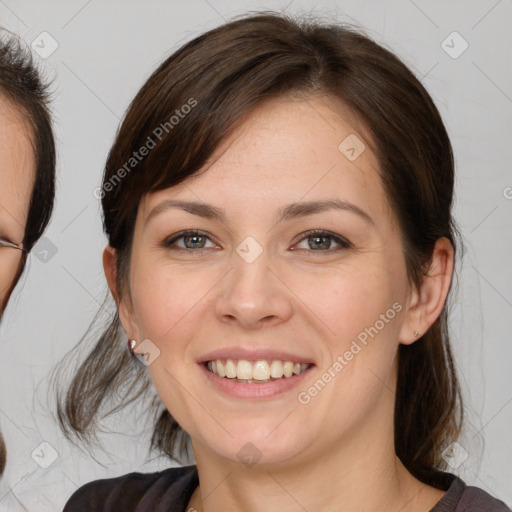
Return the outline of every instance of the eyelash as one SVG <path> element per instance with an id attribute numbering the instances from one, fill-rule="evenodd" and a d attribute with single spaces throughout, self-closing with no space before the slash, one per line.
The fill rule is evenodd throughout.
<path id="1" fill-rule="evenodd" d="M 317 238 L 326 237 L 330 238 L 340 245 L 338 248 L 325 250 L 301 249 L 294 249 L 294 250 L 311 252 L 316 253 L 330 253 L 351 248 L 352 244 L 347 240 L 328 231 L 322 230 L 311 230 L 304 233 L 302 238 L 296 243 L 299 243 L 314 236 Z M 210 249 L 208 248 L 198 248 L 194 249 L 190 248 L 172 247 L 174 243 L 183 238 L 189 236 L 199 236 L 209 238 L 208 233 L 197 230 L 186 230 L 176 234 L 171 238 L 164 241 L 161 245 L 165 248 L 171 250 L 176 250 L 190 252 L 200 252 Z"/>

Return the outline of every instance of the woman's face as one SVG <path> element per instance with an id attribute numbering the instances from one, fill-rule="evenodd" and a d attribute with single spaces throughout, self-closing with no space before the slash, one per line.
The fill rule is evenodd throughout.
<path id="1" fill-rule="evenodd" d="M 26 124 L 23 114 L 0 94 L 0 238 L 16 244 L 21 244 L 24 234 L 31 194 L 35 176 L 35 157 L 29 134 L 31 128 Z M 18 267 L 22 254 L 20 250 L 9 247 L 0 247 L 0 309 L 5 303 L 17 273 Z"/>
<path id="2" fill-rule="evenodd" d="M 413 334 L 405 329 L 409 290 L 399 228 L 377 173 L 378 161 L 343 109 L 318 98 L 305 101 L 276 99 L 259 108 L 229 140 L 222 155 L 209 169 L 177 186 L 146 196 L 138 209 L 129 277 L 132 302 L 125 298 L 120 305 L 121 318 L 127 334 L 137 340 L 139 350 L 147 353 L 148 369 L 157 392 L 172 415 L 193 439 L 194 447 L 234 461 L 259 459 L 259 463 L 298 462 L 328 452 L 361 435 L 388 439 L 392 432 L 381 429 L 393 419 L 395 358 L 399 342 L 412 342 Z M 216 358 L 240 372 L 253 369 L 252 377 L 265 379 L 269 367 L 279 374 L 281 367 L 277 361 L 314 364 L 302 374 L 261 383 L 245 383 L 212 374 L 202 362 Z M 172 206 L 170 201 L 191 202 L 194 208 Z M 199 230 L 200 235 L 179 236 L 182 230 Z M 254 367 L 238 360 L 265 361 Z M 322 230 L 333 234 L 309 233 Z M 250 373 L 236 373 L 246 379 Z"/>

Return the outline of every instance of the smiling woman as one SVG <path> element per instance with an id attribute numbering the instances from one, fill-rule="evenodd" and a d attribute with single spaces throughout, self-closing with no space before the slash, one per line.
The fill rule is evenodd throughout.
<path id="1" fill-rule="evenodd" d="M 54 202 L 55 180 L 55 146 L 50 116 L 48 90 L 31 58 L 30 51 L 14 36 L 1 30 L 0 35 L 0 321 L 10 297 L 24 270 L 28 254 L 42 234 L 50 219 Z M 6 452 L 4 442 L 0 434 L 0 475 L 3 471 L 6 459 Z"/>
<path id="2" fill-rule="evenodd" d="M 451 214 L 454 174 L 452 147 L 439 113 L 422 85 L 396 56 L 352 28 L 265 12 L 235 19 L 190 41 L 164 61 L 141 88 L 127 111 L 107 160 L 103 182 L 107 184 L 164 121 L 194 97 L 197 102 L 116 186 L 101 195 L 108 244 L 102 256 L 106 277 L 117 307 L 115 318 L 82 363 L 66 393 L 59 393 L 59 418 L 67 435 L 92 436 L 101 413 L 141 398 L 156 411 L 152 446 L 179 461 L 190 439 L 197 464 L 150 474 L 136 473 L 84 485 L 69 499 L 64 511 L 122 511 L 313 510 L 419 511 L 508 510 L 506 505 L 448 472 L 446 449 L 453 449 L 462 421 L 462 404 L 447 331 L 447 300 L 453 277 L 456 229 Z"/>

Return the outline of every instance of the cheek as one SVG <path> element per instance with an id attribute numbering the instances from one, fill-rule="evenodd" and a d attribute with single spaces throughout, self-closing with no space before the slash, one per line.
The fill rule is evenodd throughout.
<path id="1" fill-rule="evenodd" d="M 353 265 L 330 269 L 312 276 L 304 277 L 305 273 L 296 278 L 293 288 L 310 311 L 308 316 L 314 315 L 316 325 L 325 327 L 323 331 L 330 341 L 330 346 L 334 356 L 347 350 L 350 342 L 358 337 L 364 342 L 365 334 L 370 328 L 373 334 L 375 325 L 381 338 L 397 332 L 398 310 L 403 309 L 399 303 L 401 295 L 396 284 L 396 276 L 389 274 L 386 270 L 374 265 L 366 265 Z"/>
<path id="2" fill-rule="evenodd" d="M 134 299 L 138 325 L 143 331 L 142 335 L 159 343 L 168 342 L 169 339 L 174 339 L 178 343 L 185 327 L 190 326 L 190 321 L 201 311 L 207 301 L 206 293 L 215 283 L 214 277 L 207 273 L 193 272 L 154 262 L 138 265 L 136 274 L 132 275 L 132 295 Z"/>
<path id="3" fill-rule="evenodd" d="M 296 286 L 301 286 L 298 295 L 307 297 L 306 303 L 323 322 L 315 321 L 315 326 L 328 326 L 323 330 L 326 354 L 321 368 L 322 372 L 321 381 L 329 382 L 315 405 L 320 408 L 325 407 L 325 414 L 333 416 L 333 421 L 344 421 L 342 417 L 346 409 L 332 409 L 332 404 L 343 404 L 349 410 L 363 414 L 367 407 L 378 400 L 384 385 L 391 378 L 398 342 L 398 334 L 401 323 L 401 314 L 403 310 L 396 278 L 378 265 L 352 266 L 341 271 L 333 272 L 323 278 L 318 277 L 312 283 L 307 280 L 297 280 Z"/>
<path id="4" fill-rule="evenodd" d="M 383 395 L 392 387 L 393 366 L 398 345 L 398 334 L 404 307 L 400 300 L 399 288 L 388 273 L 378 267 L 369 265 L 362 268 L 353 267 L 347 272 L 330 273 L 329 278 L 315 280 L 316 286 L 312 282 L 302 281 L 301 293 L 308 295 L 306 302 L 322 321 L 315 320 L 316 327 L 324 325 L 326 358 L 322 365 L 319 377 L 325 384 L 320 384 L 314 388 L 305 389 L 306 399 L 310 398 L 319 416 L 325 417 L 329 432 L 333 435 L 340 425 L 357 424 L 367 417 Z M 347 420 L 347 411 L 351 412 L 351 419 Z"/>

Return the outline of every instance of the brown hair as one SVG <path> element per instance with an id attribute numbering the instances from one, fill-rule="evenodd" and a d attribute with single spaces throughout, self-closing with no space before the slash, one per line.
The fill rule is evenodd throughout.
<path id="1" fill-rule="evenodd" d="M 30 134 L 35 156 L 36 174 L 29 205 L 29 209 L 22 243 L 27 252 L 22 253 L 16 274 L 0 307 L 0 316 L 5 308 L 10 297 L 24 270 L 28 254 L 47 227 L 53 210 L 55 193 L 55 180 L 56 152 L 51 119 L 49 86 L 34 63 L 30 51 L 17 36 L 0 27 L 0 93 L 16 107 L 26 119 L 31 129 Z M 4 442 L 0 433 L 0 474 L 3 474 L 6 458 L 6 451 Z M 8 35 L 2 33 L 7 31 Z"/>
<path id="2" fill-rule="evenodd" d="M 110 245 L 117 250 L 118 291 L 123 294 L 129 289 L 128 274 L 136 214 L 142 197 L 147 193 L 175 186 L 200 170 L 215 150 L 253 109 L 269 99 L 292 95 L 325 95 L 350 108 L 371 134 L 369 143 L 376 153 L 385 190 L 401 225 L 407 269 L 411 283 L 418 287 L 428 267 L 436 239 L 446 236 L 455 247 L 456 227 L 451 215 L 454 174 L 454 163 L 450 141 L 438 111 L 426 90 L 413 74 L 395 55 L 354 28 L 266 11 L 236 18 L 193 39 L 167 58 L 153 73 L 134 98 L 119 129 L 106 163 L 101 194 L 105 232 Z M 447 328 L 447 304 L 442 314 L 422 337 L 410 346 L 400 345 L 395 417 L 395 448 L 400 460 L 417 478 L 432 485 L 444 465 L 440 454 L 443 447 L 458 437 L 462 420 L 462 398 L 453 363 Z M 128 354 L 117 314 L 75 374 L 67 393 L 58 395 L 58 417 L 67 435 L 74 433 L 87 438 L 94 430 L 99 410 L 122 389 L 128 402 L 152 391 L 145 367 Z M 181 436 L 180 454 L 187 450 L 187 435 L 155 396 L 156 414 L 151 446 L 176 459 L 177 438 Z M 155 148 L 131 170 L 126 167 L 134 151 L 143 146 L 159 126 L 163 126 L 177 110 L 190 103 L 191 97 L 197 105 L 170 128 Z"/>

